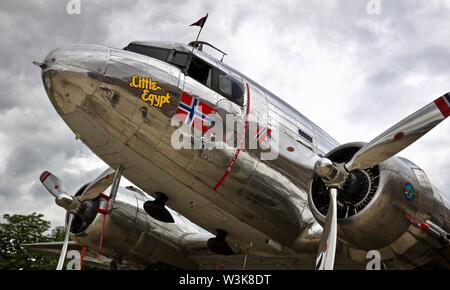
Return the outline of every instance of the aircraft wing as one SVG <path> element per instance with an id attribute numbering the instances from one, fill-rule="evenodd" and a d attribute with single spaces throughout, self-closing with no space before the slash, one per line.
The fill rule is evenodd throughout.
<path id="1" fill-rule="evenodd" d="M 61 242 L 46 242 L 42 243 L 22 244 L 22 246 L 28 250 L 39 253 L 48 255 L 53 256 L 57 259 L 60 255 L 63 244 L 62 240 Z M 84 264 L 97 268 L 105 269 L 109 269 L 109 265 L 112 260 L 102 255 L 99 259 L 96 258 L 96 254 L 91 251 L 87 250 L 87 254 L 84 258 Z M 82 247 L 73 241 L 69 241 L 68 246 L 68 251 L 74 250 L 81 251 Z"/>
<path id="2" fill-rule="evenodd" d="M 206 245 L 205 241 L 201 242 L 201 235 L 194 235 L 189 238 L 189 242 L 184 244 L 184 250 L 189 257 L 198 265 L 200 269 L 213 270 L 265 270 L 269 269 L 280 270 L 310 270 L 314 267 L 316 259 L 316 246 L 312 247 L 305 246 L 298 254 L 294 254 L 283 256 L 260 256 L 253 254 L 249 254 L 246 259 L 245 253 L 241 253 L 227 256 L 213 253 Z M 364 260 L 351 258 L 348 247 L 339 241 L 336 256 L 336 269 L 349 269 L 362 270 L 366 268 L 366 261 Z"/>

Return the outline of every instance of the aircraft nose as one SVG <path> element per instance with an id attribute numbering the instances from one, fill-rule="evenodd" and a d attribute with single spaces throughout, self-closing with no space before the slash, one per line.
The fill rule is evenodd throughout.
<path id="1" fill-rule="evenodd" d="M 108 65 L 109 53 L 109 49 L 105 47 L 92 45 L 72 45 L 51 51 L 45 58 L 43 62 L 38 64 L 42 69 L 42 77 L 45 89 L 50 99 L 60 113 L 66 114 L 74 110 L 76 106 L 80 106 L 88 96 L 92 95 L 100 85 L 106 71 Z"/>
<path id="2" fill-rule="evenodd" d="M 53 50 L 44 58 L 43 65 L 44 69 L 53 67 L 56 68 L 70 70 L 83 70 L 103 75 L 106 70 L 109 53 L 109 49 L 103 46 L 91 45 L 73 45 Z"/>

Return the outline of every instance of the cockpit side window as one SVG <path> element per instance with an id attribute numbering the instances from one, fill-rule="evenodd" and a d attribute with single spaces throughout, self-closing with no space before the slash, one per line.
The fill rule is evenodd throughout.
<path id="1" fill-rule="evenodd" d="M 245 90 L 243 82 L 237 77 L 230 74 L 220 74 L 219 81 L 219 89 L 220 93 L 233 102 L 243 107 L 244 100 Z"/>
<path id="2" fill-rule="evenodd" d="M 131 43 L 123 49 L 126 50 L 148 56 L 176 66 L 193 79 L 222 95 L 231 101 L 243 107 L 244 102 L 245 88 L 242 81 L 239 77 L 226 73 L 215 66 L 211 65 L 194 54 L 174 49 L 155 47 L 135 43 Z"/>
<path id="3" fill-rule="evenodd" d="M 167 59 L 169 51 L 168 49 L 153 47 L 131 43 L 124 49 L 126 50 L 134 52 L 154 58 L 163 61 L 167 61 Z"/>
<path id="4" fill-rule="evenodd" d="M 201 60 L 196 57 L 193 57 L 189 65 L 189 67 L 187 72 L 188 76 L 189 76 L 206 86 L 210 87 L 211 88 L 212 69 L 211 68 L 208 64 Z"/>

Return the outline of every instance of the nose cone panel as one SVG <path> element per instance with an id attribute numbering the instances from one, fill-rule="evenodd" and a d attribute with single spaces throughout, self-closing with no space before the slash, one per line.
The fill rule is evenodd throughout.
<path id="1" fill-rule="evenodd" d="M 45 88 L 50 99 L 59 113 L 64 115 L 73 112 L 76 106 L 81 106 L 87 97 L 91 96 L 99 86 L 106 71 L 109 57 L 109 51 L 106 47 L 89 45 L 77 45 L 75 46 L 69 46 L 54 50 L 47 55 L 44 60 L 45 68 L 42 72 L 42 76 Z"/>
<path id="2" fill-rule="evenodd" d="M 51 51 L 45 58 L 43 63 L 48 66 L 52 66 L 66 68 L 70 68 L 74 70 L 78 69 L 88 71 L 95 73 L 103 74 L 106 70 L 107 62 L 109 55 L 109 51 L 106 47 L 94 45 L 71 45 Z"/>

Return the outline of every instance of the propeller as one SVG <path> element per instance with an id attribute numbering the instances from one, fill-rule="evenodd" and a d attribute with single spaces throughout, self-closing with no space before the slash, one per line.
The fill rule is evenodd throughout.
<path id="1" fill-rule="evenodd" d="M 393 156 L 404 149 L 427 133 L 450 115 L 450 93 L 447 93 L 399 122 L 375 138 L 360 149 L 346 165 L 347 171 L 370 168 Z"/>
<path id="2" fill-rule="evenodd" d="M 375 138 L 360 149 L 356 153 L 348 163 L 336 164 L 326 158 L 321 158 L 316 161 L 314 168 L 314 173 L 323 180 L 329 193 L 330 201 L 322 235 L 316 260 L 316 270 L 332 270 L 334 265 L 337 237 L 337 197 L 344 184 L 350 176 L 352 171 L 365 169 L 373 167 L 388 159 L 409 146 L 427 133 L 445 119 L 450 116 L 450 93 L 447 93 L 402 120 Z"/>
<path id="3" fill-rule="evenodd" d="M 63 186 L 63 181 L 48 171 L 44 171 L 40 176 L 40 180 L 44 186 L 55 198 L 55 202 L 62 207 L 68 212 L 68 217 L 65 232 L 65 236 L 63 245 L 56 270 L 62 270 L 67 251 L 71 227 L 74 220 L 79 219 L 86 223 L 93 220 L 96 214 L 96 208 L 91 203 L 111 185 L 113 181 L 115 170 L 111 168 L 108 168 L 95 179 L 86 185 L 79 196 L 74 196 L 68 195 Z"/>
<path id="4" fill-rule="evenodd" d="M 68 218 L 68 223 L 67 221 L 65 236 L 63 246 L 59 259 L 56 270 L 62 270 L 66 255 L 67 255 L 67 250 L 69 239 L 70 234 L 70 230 L 73 220 L 75 216 L 73 213 L 69 213 Z"/>
<path id="5" fill-rule="evenodd" d="M 340 189 L 347 178 L 348 173 L 345 169 L 343 164 L 335 164 L 330 160 L 326 158 L 321 158 L 315 162 L 314 171 L 325 183 L 329 191 L 330 201 L 318 251 L 315 269 L 318 270 L 332 270 L 334 266 L 335 255 L 337 239 L 337 199 L 338 189 Z"/>
<path id="6" fill-rule="evenodd" d="M 114 169 L 110 168 L 108 168 L 102 173 L 94 180 L 88 185 L 80 197 L 80 201 L 83 201 L 97 198 L 100 194 L 101 193 L 105 191 L 113 182 L 115 171 Z"/>
<path id="7" fill-rule="evenodd" d="M 321 239 L 319 246 L 319 252 L 316 261 L 316 270 L 324 270 L 333 269 L 334 265 L 336 247 L 337 239 L 337 189 L 331 188 L 329 192 L 330 196 L 330 202 L 325 223 L 324 230 L 322 234 Z"/>

